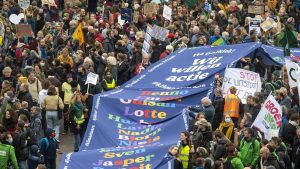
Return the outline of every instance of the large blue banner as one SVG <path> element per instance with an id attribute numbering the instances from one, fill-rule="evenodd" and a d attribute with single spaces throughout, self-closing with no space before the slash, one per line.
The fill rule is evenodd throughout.
<path id="1" fill-rule="evenodd" d="M 187 106 L 199 104 L 202 97 L 208 96 L 213 93 L 214 85 L 214 74 L 223 72 L 225 68 L 234 66 L 237 61 L 251 53 L 260 47 L 261 43 L 248 43 L 248 44 L 212 47 L 203 47 L 178 50 L 162 60 L 152 65 L 120 88 L 94 96 L 93 108 L 86 133 L 80 148 L 80 152 L 71 154 L 65 156 L 60 167 L 68 166 L 73 169 L 92 168 L 130 168 L 138 167 L 141 160 L 137 159 L 139 155 L 130 157 L 132 164 L 126 165 L 130 162 L 123 162 L 128 158 L 122 155 L 127 152 L 118 150 L 118 154 L 104 155 L 96 150 L 100 148 L 105 149 L 124 148 L 132 149 L 134 147 L 144 146 L 146 154 L 155 154 L 151 162 L 141 164 L 143 167 L 150 163 L 153 169 L 161 161 L 171 145 L 178 143 L 180 132 L 187 130 L 188 124 L 185 109 Z M 111 164 L 120 163 L 120 167 L 103 165 L 106 157 L 110 158 L 107 163 Z M 119 158 L 118 162 L 113 161 L 114 158 Z"/>
<path id="2" fill-rule="evenodd" d="M 124 85 L 125 88 L 144 90 L 147 89 L 153 90 L 154 89 L 163 89 L 167 90 L 174 89 L 206 87 L 210 87 L 210 84 L 213 82 L 215 73 L 224 71 L 227 66 L 230 67 L 237 61 L 241 58 L 246 56 L 255 50 L 260 47 L 261 43 L 248 43 L 246 44 L 234 45 L 211 47 L 213 46 L 208 46 L 193 48 L 187 48 L 179 50 L 171 54 L 160 61 L 152 65 L 141 74 L 135 77 Z"/>
<path id="3" fill-rule="evenodd" d="M 163 169 L 169 169 L 167 168 L 173 169 L 173 165 L 170 161 L 161 166 L 160 164 L 165 155 L 164 151 L 168 153 L 169 145 L 161 146 L 147 146 L 140 145 L 132 147 L 116 147 L 102 148 L 93 150 L 83 151 L 75 153 L 70 153 L 63 156 L 61 160 L 62 161 L 59 168 L 64 169 L 126 169 L 124 168 L 133 169 L 155 169 L 159 164 L 160 168 Z"/>
<path id="4" fill-rule="evenodd" d="M 97 97 L 101 103 L 99 107 L 96 105 L 94 109 L 93 116 L 90 120 L 89 126 L 83 143 L 80 150 L 89 150 L 96 149 L 100 147 L 112 147 L 133 146 L 142 145 L 149 146 L 158 145 L 175 144 L 179 137 L 179 133 L 187 129 L 187 122 L 186 114 L 180 112 L 184 107 L 171 103 L 143 101 L 145 105 L 138 103 L 138 100 L 123 99 L 123 98 L 116 99 L 100 96 Z"/>

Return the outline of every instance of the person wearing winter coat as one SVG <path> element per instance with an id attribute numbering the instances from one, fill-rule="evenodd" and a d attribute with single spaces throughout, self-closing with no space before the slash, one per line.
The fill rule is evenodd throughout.
<path id="1" fill-rule="evenodd" d="M 262 147 L 260 150 L 260 159 L 258 164 L 259 168 L 270 167 L 272 166 L 273 167 L 276 169 L 281 169 L 281 168 L 276 157 L 274 156 L 267 147 Z"/>
<path id="2" fill-rule="evenodd" d="M 70 111 L 71 133 L 72 132 L 74 135 L 74 152 L 75 152 L 79 151 L 79 147 L 83 138 L 83 125 L 85 121 L 84 114 L 84 106 L 81 100 L 81 93 L 77 91 L 75 91 L 73 95 L 71 100 Z"/>
<path id="3" fill-rule="evenodd" d="M 17 120 L 18 118 L 15 112 L 11 109 L 10 109 L 6 111 L 2 118 L 2 123 L 5 128 L 6 128 L 8 133 L 12 135 L 15 132 L 18 120 L 17 122 Z"/>
<path id="4" fill-rule="evenodd" d="M 238 155 L 238 153 L 235 147 L 232 143 L 228 143 L 230 144 L 226 145 L 227 156 L 226 160 L 224 164 L 224 169 L 244 169 L 244 166 L 242 161 Z"/>
<path id="5" fill-rule="evenodd" d="M 117 56 L 118 63 L 117 68 L 117 73 L 118 71 L 117 78 L 118 76 L 117 81 L 117 86 L 119 86 L 128 81 L 128 66 L 126 62 L 126 55 L 122 53 L 118 53 Z"/>
<path id="6" fill-rule="evenodd" d="M 295 168 L 300 168 L 300 127 L 298 127 L 297 130 L 297 134 L 294 138 L 294 139 L 292 147 L 293 152 L 292 159 L 293 160 L 295 164 Z"/>
<path id="7" fill-rule="evenodd" d="M 14 147 L 10 145 L 6 144 L 2 144 L 0 140 L 0 153 L 1 151 L 0 158 L 0 168 L 6 169 L 8 168 L 8 164 L 9 160 L 11 161 L 14 169 L 19 169 L 16 158 L 15 153 Z"/>
<path id="8" fill-rule="evenodd" d="M 239 148 L 238 156 L 242 161 L 244 166 L 247 167 L 255 168 L 257 164 L 259 158 L 260 152 L 260 144 L 258 140 L 254 137 L 254 133 L 253 129 L 249 128 L 246 128 L 243 133 L 244 134 L 244 138 L 241 140 Z"/>
<path id="9" fill-rule="evenodd" d="M 293 113 L 290 117 L 288 123 L 285 123 L 282 129 L 282 135 L 281 137 L 283 142 L 288 145 L 292 145 L 293 143 L 293 139 L 296 134 L 296 128 L 298 125 L 298 121 L 300 118 L 299 114 L 297 113 Z"/>
<path id="10" fill-rule="evenodd" d="M 39 107 L 35 106 L 34 105 L 31 109 L 31 119 L 30 128 L 33 130 L 34 136 L 38 142 L 42 137 L 42 122 L 41 109 Z"/>
<path id="11" fill-rule="evenodd" d="M 28 84 L 22 83 L 20 87 L 18 97 L 20 101 L 21 102 L 26 101 L 28 104 L 28 109 L 32 109 L 31 108 L 33 105 L 33 99 L 30 93 L 29 92 L 29 88 Z"/>
<path id="12" fill-rule="evenodd" d="M 20 169 L 27 169 L 27 165 L 26 162 L 28 158 L 28 151 L 27 142 L 27 138 L 25 130 L 25 122 L 21 120 L 19 120 L 17 125 L 17 129 L 13 136 L 13 140 L 12 145 L 14 146 L 16 154 L 16 156 L 18 163 Z"/>
<path id="13" fill-rule="evenodd" d="M 39 147 L 36 145 L 32 145 L 30 148 L 29 152 L 28 163 L 28 169 L 36 169 L 39 164 L 44 163 L 44 159 L 42 155 L 39 152 Z"/>
<path id="14" fill-rule="evenodd" d="M 216 130 L 214 134 L 214 138 L 216 139 L 216 144 L 214 146 L 214 150 L 212 154 L 215 161 L 216 160 L 221 160 L 221 158 L 226 158 L 226 144 L 230 143 L 230 142 L 222 132 L 218 130 Z"/>
<path id="15" fill-rule="evenodd" d="M 55 132 L 53 129 L 47 128 L 45 132 L 45 137 L 41 140 L 40 145 L 40 151 L 43 156 L 44 156 L 45 164 L 46 165 L 48 169 L 55 169 L 56 167 L 56 149 L 58 149 L 58 143 L 56 139 L 55 138 Z"/>

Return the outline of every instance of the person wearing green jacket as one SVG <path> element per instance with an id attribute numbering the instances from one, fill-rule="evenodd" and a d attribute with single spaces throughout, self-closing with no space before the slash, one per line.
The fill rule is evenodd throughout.
<path id="1" fill-rule="evenodd" d="M 0 132 L 0 169 L 7 169 L 8 167 L 8 163 L 11 162 L 12 167 L 15 169 L 19 169 L 15 153 L 14 147 L 8 144 L 4 144 L 5 141 L 6 143 L 7 137 L 7 133 L 5 132 Z"/>
<path id="2" fill-rule="evenodd" d="M 242 161 L 244 166 L 253 169 L 256 167 L 260 154 L 260 145 L 259 141 L 255 138 L 254 137 L 254 133 L 253 129 L 249 128 L 246 128 L 244 132 L 244 138 L 241 140 L 239 148 L 238 156 L 241 160 Z"/>
<path id="3" fill-rule="evenodd" d="M 244 169 L 244 166 L 241 160 L 237 155 L 238 153 L 235 146 L 233 145 L 235 144 L 229 143 L 225 145 L 227 146 L 226 147 L 227 157 L 223 168 L 228 169 L 226 168 L 239 169 Z"/>

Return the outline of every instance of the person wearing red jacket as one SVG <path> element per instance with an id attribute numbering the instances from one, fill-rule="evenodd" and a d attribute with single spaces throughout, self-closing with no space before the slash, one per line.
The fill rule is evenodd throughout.
<path id="1" fill-rule="evenodd" d="M 169 45 L 167 47 L 166 45 L 166 50 L 160 55 L 160 59 L 162 59 L 172 53 L 174 50 L 173 46 Z"/>

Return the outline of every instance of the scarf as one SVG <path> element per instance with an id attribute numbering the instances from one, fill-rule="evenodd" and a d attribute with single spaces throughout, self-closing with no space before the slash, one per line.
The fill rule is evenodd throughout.
<path id="1" fill-rule="evenodd" d="M 76 117 L 77 118 L 81 118 L 81 117 L 83 113 L 83 106 L 82 102 L 76 102 L 72 104 L 72 106 L 75 112 L 74 114 Z"/>
<path id="2" fill-rule="evenodd" d="M 223 132 L 228 139 L 231 140 L 232 133 L 233 131 L 234 125 L 231 121 L 231 123 L 222 122 L 219 127 L 219 130 Z M 223 129 L 226 129 L 227 127 L 227 130 L 225 134 L 223 131 Z"/>

